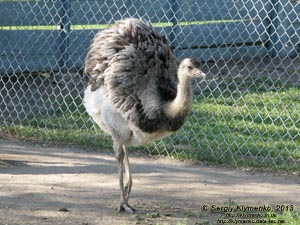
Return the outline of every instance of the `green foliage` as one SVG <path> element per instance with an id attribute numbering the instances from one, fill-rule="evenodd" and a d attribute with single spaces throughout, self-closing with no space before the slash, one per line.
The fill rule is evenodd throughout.
<path id="1" fill-rule="evenodd" d="M 195 100 L 193 108 L 193 113 L 186 122 L 184 128 L 171 137 L 169 141 L 175 146 L 192 146 L 193 152 L 178 148 L 172 155 L 200 160 L 207 160 L 220 163 L 229 163 L 252 166 L 264 166 L 291 169 L 296 169 L 289 165 L 289 159 L 300 159 L 300 141 L 299 137 L 300 131 L 300 102 L 299 87 L 295 87 L 275 92 L 258 92 L 239 95 L 200 97 Z"/>
<path id="2" fill-rule="evenodd" d="M 193 112 L 188 118 L 183 128 L 170 137 L 138 149 L 147 150 L 154 154 L 164 154 L 183 159 L 205 160 L 217 163 L 224 163 L 244 166 L 267 167 L 279 169 L 297 169 L 291 162 L 300 158 L 300 118 L 300 87 L 290 87 L 274 92 L 247 92 L 240 95 L 236 94 L 220 95 L 213 93 L 196 98 L 193 107 Z M 18 138 L 58 143 L 63 143 L 111 148 L 111 138 L 106 135 L 94 124 L 85 111 L 80 98 L 68 97 L 61 101 L 60 106 L 55 109 L 29 116 L 19 124 L 2 126 L 0 132 L 4 134 L 8 134 Z"/>
<path id="3" fill-rule="evenodd" d="M 275 221 L 280 221 L 281 224 L 295 225 L 299 225 L 300 223 L 300 212 L 298 211 L 285 211 L 281 214 L 274 214 L 276 215 L 275 219 L 274 216 L 273 218 Z M 256 224 L 259 225 L 261 224 Z"/>

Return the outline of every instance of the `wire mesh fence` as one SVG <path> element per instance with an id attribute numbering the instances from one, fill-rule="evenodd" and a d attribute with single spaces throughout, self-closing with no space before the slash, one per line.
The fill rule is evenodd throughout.
<path id="1" fill-rule="evenodd" d="M 279 169 L 300 169 L 300 163 L 300 11 L 300 2 L 295 0 L 249 0 L 209 1 L 205 0 L 121 1 L 59 0 L 55 1 L 37 0 L 7 1 L 0 1 L 0 124 L 0 136 L 23 138 L 56 143 L 60 142 L 107 147 L 111 147 L 111 139 L 102 133 L 87 115 L 82 104 L 83 92 L 87 82 L 86 77 L 82 74 L 84 59 L 92 39 L 97 31 L 105 28 L 116 20 L 129 17 L 140 17 L 150 21 L 162 33 L 168 38 L 178 58 L 191 57 L 200 58 L 208 77 L 204 80 L 197 80 L 194 84 L 195 97 L 192 112 L 182 129 L 170 137 L 149 145 L 144 149 L 153 154 L 166 154 L 182 158 L 189 158 L 241 165 L 273 167 Z"/>

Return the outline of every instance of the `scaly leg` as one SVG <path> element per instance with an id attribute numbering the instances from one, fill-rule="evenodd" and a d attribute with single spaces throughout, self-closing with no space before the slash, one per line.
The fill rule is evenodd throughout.
<path id="1" fill-rule="evenodd" d="M 118 208 L 118 212 L 125 211 L 131 213 L 132 213 L 136 210 L 128 204 L 129 195 L 131 190 L 132 182 L 131 176 L 129 168 L 129 163 L 128 156 L 126 150 L 122 145 L 115 143 L 114 144 L 114 148 L 116 156 L 118 163 L 119 184 L 121 192 L 120 205 Z M 124 158 L 125 156 L 125 174 L 127 179 L 126 181 L 126 185 L 124 188 L 123 173 L 124 173 L 123 168 L 123 164 Z"/>
<path id="2" fill-rule="evenodd" d="M 129 159 L 127 150 L 125 146 L 126 145 L 123 145 L 123 149 L 125 162 L 125 173 L 126 177 L 125 194 L 125 198 L 128 203 L 128 200 L 130 195 L 132 184 L 132 179 L 130 169 Z"/>

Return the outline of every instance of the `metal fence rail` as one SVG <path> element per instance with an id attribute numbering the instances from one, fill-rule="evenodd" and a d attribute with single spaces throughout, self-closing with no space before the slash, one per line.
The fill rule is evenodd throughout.
<path id="1" fill-rule="evenodd" d="M 185 158 L 201 159 L 245 165 L 258 166 L 269 166 L 277 168 L 300 169 L 300 2 L 296 0 L 227 0 L 212 1 L 204 0 L 120 1 L 58 0 L 54 1 L 38 0 L 16 1 L 0 0 L 0 136 L 15 136 L 53 142 L 66 142 L 78 144 L 109 146 L 111 141 L 92 122 L 86 114 L 81 102 L 86 80 L 82 73 L 84 59 L 92 38 L 99 29 L 103 29 L 116 20 L 128 17 L 142 17 L 152 22 L 155 27 L 169 39 L 178 57 L 199 57 L 204 63 L 204 69 L 208 75 L 208 79 L 195 81 L 195 98 L 193 111 L 183 128 L 173 136 L 146 147 L 152 153 L 167 154 Z"/>

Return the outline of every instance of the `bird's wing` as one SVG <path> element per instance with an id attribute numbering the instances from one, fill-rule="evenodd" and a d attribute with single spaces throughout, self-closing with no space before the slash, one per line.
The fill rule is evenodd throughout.
<path id="1" fill-rule="evenodd" d="M 90 82 L 96 89 L 98 85 L 107 85 L 108 96 L 120 113 L 125 118 L 144 131 L 148 132 L 152 132 L 159 129 L 164 119 L 163 106 L 167 100 L 171 100 L 176 96 L 177 76 L 176 74 L 177 66 L 175 57 L 166 38 L 154 30 L 147 22 L 136 19 L 128 19 L 118 23 L 110 29 L 100 32 L 94 40 L 86 61 L 86 71 L 90 76 Z"/>
<path id="2" fill-rule="evenodd" d="M 104 84 L 104 80 L 105 72 L 108 67 L 108 65 L 111 60 L 115 55 L 117 53 L 124 48 L 129 45 L 128 41 L 120 36 L 112 29 L 107 29 L 97 33 L 92 43 L 89 51 L 87 55 L 85 60 L 85 64 L 84 73 L 89 76 L 89 84 L 92 90 L 93 91 L 97 89 Z"/>

